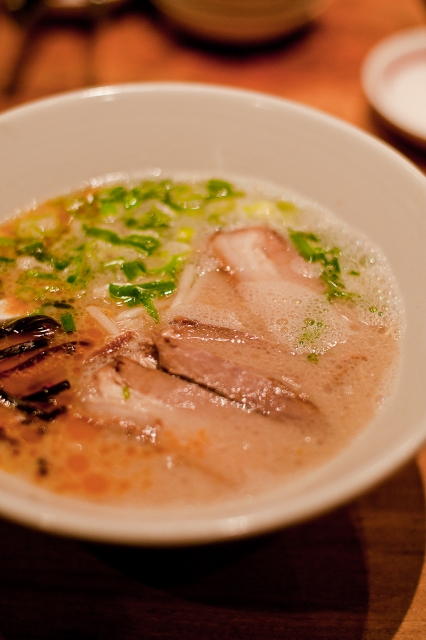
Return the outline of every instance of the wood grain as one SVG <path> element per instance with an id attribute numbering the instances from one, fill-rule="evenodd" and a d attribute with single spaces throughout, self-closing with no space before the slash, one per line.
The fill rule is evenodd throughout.
<path id="1" fill-rule="evenodd" d="M 92 544 L 51 536 L 0 520 L 0 640 L 125 640 L 142 639 L 355 640 L 424 640 L 426 636 L 425 510 L 426 448 L 409 464 L 385 482 L 356 501 L 308 523 L 256 539 L 198 548 L 153 550 Z M 164 80 L 202 82 L 253 89 L 303 102 L 346 120 L 390 142 L 426 171 L 426 154 L 389 135 L 372 116 L 361 89 L 360 76 L 361 63 L 371 47 L 388 34 L 425 22 L 426 12 L 420 0 L 334 0 L 316 23 L 293 37 L 251 50 L 238 50 L 194 42 L 175 31 L 144 1 L 96 23 L 53 21 L 40 26 L 27 47 L 12 93 L 0 92 L 0 111 L 41 97 L 94 84 Z M 24 37 L 21 27 L 0 11 L 0 89 L 9 83 Z"/>

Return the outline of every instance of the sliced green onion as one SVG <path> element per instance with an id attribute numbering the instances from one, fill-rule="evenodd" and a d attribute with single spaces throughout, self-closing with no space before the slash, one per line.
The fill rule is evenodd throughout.
<path id="1" fill-rule="evenodd" d="M 128 305 L 126 306 L 133 307 L 139 305 L 143 306 L 156 323 L 159 321 L 158 313 L 152 301 L 153 294 L 145 291 L 136 285 L 123 285 L 109 284 L 109 292 L 112 299 L 119 300 Z"/>
<path id="2" fill-rule="evenodd" d="M 289 201 L 277 201 L 276 204 L 279 210 L 283 212 L 284 213 L 288 213 L 297 211 L 297 207 L 293 202 Z"/>
<path id="3" fill-rule="evenodd" d="M 73 317 L 71 313 L 65 313 L 60 316 L 61 325 L 65 332 L 69 333 L 72 332 L 76 331 L 76 328 L 75 323 Z"/>
<path id="4" fill-rule="evenodd" d="M 151 255 L 161 244 L 159 240 L 152 236 L 140 235 L 136 234 L 132 234 L 121 239 L 121 244 L 125 246 L 129 246 L 134 248 L 147 254 L 147 255 Z"/>
<path id="5" fill-rule="evenodd" d="M 154 207 L 139 218 L 129 218 L 126 222 L 126 226 L 129 227 L 141 229 L 164 229 L 169 227 L 171 219 L 169 215 Z"/>
<path id="6" fill-rule="evenodd" d="M 290 239 L 299 253 L 306 261 L 313 262 L 319 262 L 323 267 L 320 277 L 325 286 L 325 292 L 328 299 L 331 303 L 335 299 L 343 299 L 350 300 L 359 295 L 345 290 L 346 288 L 340 277 L 341 270 L 339 260 L 340 250 L 337 246 L 325 250 L 320 244 L 320 239 L 313 233 L 301 231 L 294 231 L 290 230 L 289 235 Z"/>
<path id="7" fill-rule="evenodd" d="M 142 289 L 158 297 L 166 296 L 171 294 L 175 291 L 176 287 L 175 282 L 171 281 L 161 280 L 163 281 L 154 281 L 136 285 Z"/>
<path id="8" fill-rule="evenodd" d="M 146 274 L 146 268 L 143 262 L 138 260 L 134 261 L 130 261 L 121 263 L 121 268 L 124 273 L 129 281 L 132 281 L 138 277 L 142 275 Z"/>
<path id="9" fill-rule="evenodd" d="M 125 246 L 131 247 L 143 253 L 147 256 L 152 254 L 161 244 L 159 240 L 152 236 L 133 234 L 121 238 L 117 233 L 105 229 L 94 227 L 88 227 L 84 224 L 83 228 L 86 234 L 97 239 L 107 242 L 114 245 Z"/>
<path id="10" fill-rule="evenodd" d="M 15 246 L 16 242 L 14 238 L 4 237 L 0 237 L 0 246 L 6 246 L 10 247 L 11 246 Z"/>
<path id="11" fill-rule="evenodd" d="M 171 278 L 176 279 L 176 272 L 181 269 L 187 257 L 187 252 L 182 254 L 177 254 L 172 257 L 169 262 L 168 262 L 162 266 L 155 269 L 152 269 L 148 272 L 153 275 L 168 276 Z"/>
<path id="12" fill-rule="evenodd" d="M 206 186 L 208 191 L 207 200 L 213 199 L 234 197 L 246 195 L 240 191 L 235 191 L 232 185 L 228 182 L 223 180 L 217 179 L 212 179 L 207 182 Z"/>

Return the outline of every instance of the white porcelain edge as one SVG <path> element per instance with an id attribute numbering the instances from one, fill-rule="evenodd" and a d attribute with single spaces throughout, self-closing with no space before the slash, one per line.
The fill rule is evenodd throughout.
<path id="1" fill-rule="evenodd" d="M 116 541 L 137 544 L 181 544 L 203 542 L 265 531 L 285 524 L 298 522 L 340 504 L 359 492 L 367 489 L 409 459 L 426 438 L 426 431 L 419 432 L 398 447 L 364 468 L 362 480 L 356 472 L 346 478 L 344 490 L 335 483 L 328 487 L 327 497 L 318 505 L 318 492 L 313 488 L 308 497 L 301 503 L 279 490 L 254 501 L 241 513 L 234 509 L 234 515 L 216 516 L 217 508 L 201 510 L 197 517 L 187 515 L 182 522 L 175 523 L 174 529 L 167 528 L 167 522 L 161 514 L 147 526 L 146 522 L 142 536 L 139 518 L 134 529 L 129 521 L 129 530 L 123 531 L 122 522 L 111 523 L 109 531 L 104 531 L 86 511 L 90 511 L 87 505 L 70 514 L 67 509 L 70 500 L 64 500 L 64 511 L 57 516 L 47 509 L 38 514 L 39 502 L 38 492 L 31 490 L 29 497 L 22 497 L 23 505 L 27 504 L 26 516 L 22 514 L 15 496 L 4 511 L 9 516 L 26 524 L 57 533 L 107 541 Z M 402 170 L 408 173 L 426 189 L 426 178 L 402 156 L 381 142 L 347 123 L 311 108 L 263 94 L 207 85 L 172 83 L 150 83 L 109 86 L 72 92 L 33 102 L 0 114 L 0 134 L 3 123 L 23 116 L 30 111 L 81 100 L 101 100 L 132 93 L 164 91 L 198 93 L 210 92 L 233 97 L 240 100 L 251 99 L 253 107 L 260 108 L 274 107 L 296 109 L 352 136 L 356 136 L 378 153 L 391 154 L 394 161 L 399 163 Z M 276 511 L 277 495 L 281 495 L 291 506 L 285 520 Z M 337 465 L 348 452 L 344 452 L 329 465 Z M 325 472 L 321 468 L 311 476 L 320 476 Z M 259 502 L 264 505 L 254 511 Z"/>

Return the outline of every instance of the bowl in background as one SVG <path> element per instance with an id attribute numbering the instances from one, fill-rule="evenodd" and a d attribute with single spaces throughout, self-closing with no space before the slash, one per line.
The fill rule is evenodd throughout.
<path id="1" fill-rule="evenodd" d="M 373 47 L 367 56 L 362 67 L 361 78 L 364 92 L 373 110 L 383 124 L 396 134 L 421 148 L 426 149 L 426 27 L 422 25 L 410 28 L 390 35 Z"/>
<path id="2" fill-rule="evenodd" d="M 423 246 L 426 233 L 426 179 L 415 167 L 389 147 L 348 124 L 302 105 L 256 93 L 194 84 L 151 83 L 105 87 L 69 93 L 29 104 L 0 114 L 0 220 L 16 211 L 79 187 L 95 177 L 151 172 L 160 168 L 164 174 L 197 173 L 219 177 L 239 176 L 285 186 L 334 211 L 342 220 L 366 234 L 387 256 L 405 300 L 407 328 L 403 343 L 403 356 L 394 392 L 375 419 L 333 460 L 291 483 L 247 501 L 240 500 L 188 511 L 177 509 L 139 510 L 125 507 L 94 504 L 52 494 L 0 471 L 0 514 L 33 527 L 71 536 L 114 542 L 157 545 L 199 543 L 255 534 L 301 521 L 332 508 L 372 486 L 414 455 L 426 438 L 426 336 L 423 323 L 426 316 L 426 253 Z"/>
<path id="3" fill-rule="evenodd" d="M 186 32 L 201 38 L 226 44 L 245 45 L 258 44 L 285 36 L 302 27 L 316 18 L 325 8 L 329 4 L 329 0 L 153 0 L 154 5 L 173 23 Z"/>

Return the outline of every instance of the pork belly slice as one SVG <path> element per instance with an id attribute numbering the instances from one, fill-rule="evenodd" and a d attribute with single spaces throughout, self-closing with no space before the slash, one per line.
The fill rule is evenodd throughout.
<path id="1" fill-rule="evenodd" d="M 306 425 L 318 420 L 319 412 L 316 406 L 303 395 L 289 385 L 271 378 L 256 370 L 215 354 L 195 344 L 168 331 L 155 337 L 160 367 L 168 372 L 200 385 L 244 406 L 247 410 L 257 412 L 279 421 L 291 421 Z"/>
<path id="2" fill-rule="evenodd" d="M 245 344 L 254 342 L 267 344 L 262 335 L 249 331 L 221 326 L 200 322 L 196 320 L 179 315 L 174 317 L 169 326 L 162 334 L 169 335 L 201 341 L 204 343 L 216 342 L 214 343 L 223 342 L 241 344 Z"/>
<path id="3" fill-rule="evenodd" d="M 300 393 L 302 385 L 299 381 L 304 379 L 303 367 L 306 363 L 295 357 L 287 345 L 274 342 L 265 338 L 262 333 L 248 330 L 241 330 L 204 323 L 188 318 L 178 316 L 162 331 L 162 335 L 187 340 L 202 349 L 222 358 L 230 360 L 243 368 L 253 369 L 267 377 L 285 382 L 296 393 Z M 288 370 L 292 371 L 291 377 Z"/>
<path id="4" fill-rule="evenodd" d="M 263 433 L 261 421 L 266 419 L 262 416 L 254 416 L 242 411 L 231 402 L 195 384 L 185 381 L 159 370 L 147 368 L 128 358 L 121 356 L 100 368 L 83 382 L 80 394 L 81 414 L 108 428 L 119 428 L 128 435 L 135 434 L 140 441 L 154 448 L 156 454 L 166 457 L 167 465 L 183 465 L 192 467 L 202 474 L 203 479 L 210 478 L 218 489 L 232 486 L 246 475 L 245 460 L 262 454 L 263 449 L 275 451 L 282 439 L 281 429 L 273 430 L 270 437 L 251 444 L 257 433 Z M 246 442 L 250 443 L 246 452 L 243 446 Z"/>
<path id="5" fill-rule="evenodd" d="M 195 412 L 198 408 L 208 411 L 209 406 L 233 406 L 227 400 L 193 383 L 182 380 L 158 369 L 148 368 L 125 356 L 117 356 L 94 371 L 89 372 L 82 381 L 79 395 L 84 405 L 91 406 L 101 413 L 106 414 L 110 413 L 112 417 L 132 417 L 136 421 L 163 419 L 167 422 L 173 419 L 173 410 L 178 409 L 186 409 Z M 128 388 L 128 394 L 122 390 Z"/>
<path id="6" fill-rule="evenodd" d="M 81 413 L 96 423 L 98 428 L 115 431 L 120 430 L 124 437 L 144 448 L 145 455 L 143 464 L 151 470 L 153 482 L 159 480 L 160 491 L 163 482 L 166 488 L 184 481 L 187 493 L 201 496 L 200 504 L 224 498 L 229 499 L 276 487 L 283 474 L 298 469 L 299 455 L 310 457 L 315 442 L 323 442 L 328 435 L 323 428 L 301 429 L 299 424 L 288 421 L 284 430 L 282 423 L 255 412 L 244 411 L 235 403 L 192 383 L 158 370 L 147 369 L 133 361 L 120 356 L 114 361 L 98 370 L 92 378 L 92 391 L 82 400 Z"/>
<path id="7" fill-rule="evenodd" d="M 219 262 L 222 272 L 233 283 L 236 296 L 242 303 L 261 323 L 273 341 L 309 353 L 309 343 L 301 349 L 305 320 L 312 317 L 321 322 L 322 327 L 320 339 L 315 342 L 315 353 L 324 353 L 334 344 L 346 342 L 351 331 L 351 322 L 359 323 L 357 307 L 337 302 L 325 306 L 324 285 L 320 277 L 321 265 L 303 259 L 288 240 L 266 227 L 249 227 L 228 232 L 218 232 L 211 239 L 211 250 Z"/>
<path id="8" fill-rule="evenodd" d="M 212 393 L 200 388 L 196 384 L 191 384 L 168 374 L 158 369 L 149 369 L 141 365 L 129 358 L 123 357 L 116 359 L 114 363 L 114 369 L 130 388 L 142 394 L 156 404 L 160 404 L 172 408 L 178 407 L 189 408 L 194 408 L 197 401 L 220 403 L 219 399 L 215 398 Z"/>
<path id="9" fill-rule="evenodd" d="M 157 368 L 157 359 L 155 346 L 151 338 L 144 336 L 139 336 L 136 331 L 127 330 L 111 338 L 103 345 L 89 356 L 86 361 L 87 364 L 96 364 L 99 366 L 110 361 L 114 358 L 120 356 L 128 356 L 146 368 L 153 369 Z"/>
<path id="10" fill-rule="evenodd" d="M 302 258 L 291 244 L 282 236 L 267 227 L 247 227 L 230 231 L 219 231 L 212 238 L 210 242 L 210 249 L 219 262 L 222 269 L 241 282 L 278 281 L 283 281 L 305 287 L 315 292 L 322 292 L 322 286 L 313 267 Z"/>

